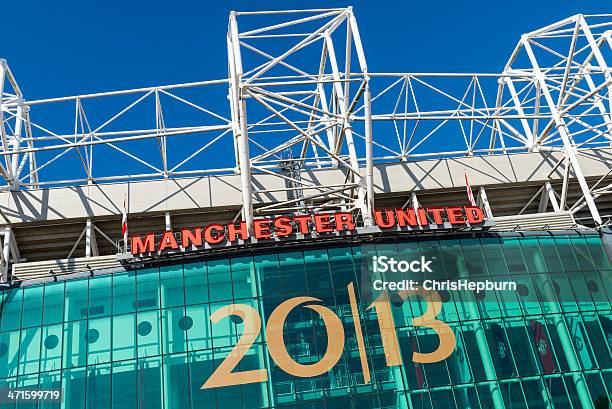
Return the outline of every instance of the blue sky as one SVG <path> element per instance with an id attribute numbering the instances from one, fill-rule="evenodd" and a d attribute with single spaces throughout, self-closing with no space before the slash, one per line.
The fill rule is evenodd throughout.
<path id="1" fill-rule="evenodd" d="M 370 72 L 471 72 L 500 73 L 522 33 L 533 30 L 577 13 L 594 14 L 610 12 L 609 1 L 578 1 L 525 0 L 507 2 L 479 1 L 468 2 L 446 1 L 372 1 L 354 2 L 270 1 L 162 2 L 155 0 L 139 2 L 109 0 L 102 1 L 7 1 L 0 8 L 3 17 L 0 57 L 7 60 L 25 96 L 29 100 L 168 84 L 225 78 L 227 73 L 225 38 L 229 11 L 344 7 L 352 4 L 360 29 Z M 114 166 L 95 166 L 94 175 L 146 173 L 152 171 L 104 146 L 98 146 L 96 157 Z M 35 109 L 32 113 L 33 121 L 40 121 L 58 133 L 71 134 L 74 120 L 74 105 L 66 105 L 41 118 Z M 214 163 L 224 167 L 234 166 L 230 135 L 196 159 L 201 163 Z M 45 179 L 60 176 L 73 166 L 82 170 L 81 161 L 75 150 L 48 167 Z M 97 123 L 92 124 L 93 129 L 132 101 L 119 99 L 116 106 L 105 100 L 98 109 L 87 101 L 88 114 L 98 112 Z M 228 116 L 224 85 L 217 94 L 203 101 Z M 186 137 L 173 137 L 173 151 L 177 154 L 175 165 L 194 151 L 193 144 L 174 143 Z M 130 141 L 134 152 L 152 154 L 159 153 L 156 145 Z M 374 139 L 393 134 L 394 130 L 377 125 Z M 190 119 L 178 114 L 174 116 L 174 126 L 184 126 Z M 50 158 L 58 151 L 47 151 L 36 154 L 39 159 Z M 450 129 L 449 136 L 458 136 L 460 131 Z M 198 168 L 198 164 L 194 159 L 189 165 Z M 120 122 L 110 131 L 121 129 Z M 142 119 L 146 114 L 135 112 Z"/>
<path id="2" fill-rule="evenodd" d="M 454 71 L 499 72 L 521 34 L 576 13 L 588 14 L 610 12 L 609 2 L 601 0 L 561 1 L 542 0 L 516 1 L 381 1 L 328 2 L 298 1 L 141 1 L 36 1 L 7 1 L 1 6 L 3 39 L 0 43 L 0 57 L 7 59 L 27 99 L 34 99 L 109 90 L 221 78 L 226 75 L 226 58 L 225 37 L 229 10 L 330 7 L 352 5 L 358 20 L 371 70 L 412 72 L 429 71 Z"/>

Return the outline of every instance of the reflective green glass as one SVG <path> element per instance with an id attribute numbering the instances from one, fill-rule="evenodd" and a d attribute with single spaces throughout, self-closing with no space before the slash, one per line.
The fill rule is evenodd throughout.
<path id="1" fill-rule="evenodd" d="M 161 307 L 164 308 L 180 306 L 185 304 L 185 289 L 183 277 L 183 269 L 181 264 L 176 266 L 165 266 L 160 268 Z"/>
<path id="2" fill-rule="evenodd" d="M 138 392 L 138 405 L 133 408 L 144 409 L 163 409 L 163 396 L 165 396 L 165 383 L 163 382 L 162 361 L 162 357 L 152 357 L 154 358 L 139 359 L 137 364 L 138 370 L 137 378 Z M 210 401 L 206 403 L 209 405 Z"/>
<path id="3" fill-rule="evenodd" d="M 243 257 L 239 258 L 230 259 L 234 298 L 237 299 L 249 298 L 257 296 L 257 284 L 254 272 L 254 263 L 252 257 Z"/>
<path id="4" fill-rule="evenodd" d="M 187 336 L 188 348 L 191 351 L 207 349 L 212 348 L 211 333 L 211 326 L 209 305 L 204 304 L 198 305 L 186 306 L 186 315 L 190 317 L 193 321 L 192 328 L 188 330 Z"/>
<path id="5" fill-rule="evenodd" d="M 86 336 L 88 347 L 88 365 L 106 363 L 111 361 L 112 342 L 111 335 L 111 317 L 103 317 L 99 318 L 93 318 L 89 320 L 88 332 Z"/>
<path id="6" fill-rule="evenodd" d="M 62 346 L 63 342 L 63 324 L 56 324 L 54 325 L 44 326 L 42 329 L 41 362 L 41 372 L 53 371 L 61 369 Z"/>
<path id="7" fill-rule="evenodd" d="M 124 314 L 120 315 L 112 316 L 112 346 L 113 344 L 112 357 L 113 361 L 132 359 L 136 357 L 136 314 Z"/>
<path id="8" fill-rule="evenodd" d="M 57 370 L 58 371 L 47 372 L 41 373 L 39 379 L 39 389 L 44 390 L 61 390 L 61 371 Z M 61 405 L 61 401 L 43 401 L 39 403 L 39 409 L 60 409 Z"/>
<path id="9" fill-rule="evenodd" d="M 111 406 L 111 364 L 98 364 L 100 365 L 89 366 L 87 369 L 87 390 L 86 409 L 109 409 Z"/>
<path id="10" fill-rule="evenodd" d="M 138 310 L 147 310 L 159 308 L 160 304 L 160 294 L 159 273 L 159 269 L 155 268 L 149 268 L 137 272 L 136 277 L 136 281 L 137 293 L 136 302 Z"/>
<path id="11" fill-rule="evenodd" d="M 226 300 L 230 300 L 233 298 L 231 270 L 229 260 L 214 260 L 207 263 L 208 279 L 209 293 L 211 302 Z"/>
<path id="12" fill-rule="evenodd" d="M 20 334 L 19 330 L 4 332 L 0 333 L 0 378 L 6 378 L 16 376 L 18 367 L 17 363 L 19 358 Z"/>
<path id="13" fill-rule="evenodd" d="M 62 409 L 81 409 L 85 407 L 86 401 L 86 395 L 87 375 L 86 368 L 78 368 L 74 369 L 67 369 L 62 372 L 62 382 L 63 404 Z"/>
<path id="14" fill-rule="evenodd" d="M 2 306 L 1 322 L 0 329 L 1 332 L 19 329 L 22 316 L 22 308 L 23 292 L 21 288 L 12 288 L 4 291 L 4 298 Z"/>
<path id="15" fill-rule="evenodd" d="M 303 262 L 306 266 L 306 273 L 308 293 L 313 296 L 330 294 L 332 287 L 328 254 L 326 250 L 310 250 L 303 253 Z"/>
<path id="16" fill-rule="evenodd" d="M 86 366 L 87 342 L 86 334 L 87 330 L 87 320 L 83 320 L 79 321 L 68 322 L 64 324 L 63 349 L 63 368 L 69 368 Z"/>
<path id="17" fill-rule="evenodd" d="M 89 280 L 89 296 L 88 313 L 90 318 L 93 317 L 106 316 L 111 314 L 112 288 L 112 276 L 101 276 L 99 277 L 94 277 Z"/>
<path id="18" fill-rule="evenodd" d="M 65 282 L 57 282 L 55 283 L 46 283 L 44 289 L 44 300 L 43 323 L 46 324 L 55 324 L 63 321 L 64 303 L 65 296 L 64 292 Z"/>
<path id="19" fill-rule="evenodd" d="M 164 407 L 167 409 L 181 409 L 190 407 L 189 376 L 187 366 L 187 358 L 186 354 L 173 355 L 165 356 L 163 360 L 164 372 L 166 374 L 164 378 L 165 388 Z"/>
<path id="20" fill-rule="evenodd" d="M 65 293 L 65 321 L 73 321 L 82 319 L 86 319 L 88 314 L 87 310 L 88 296 L 88 280 L 73 280 L 66 282 Z"/>
<path id="21" fill-rule="evenodd" d="M 200 263 L 192 263 L 184 265 L 184 272 L 185 290 L 186 304 L 198 304 L 210 301 L 209 300 L 206 264 L 202 262 Z"/>
<path id="22" fill-rule="evenodd" d="M 136 288 L 135 273 L 130 272 L 128 273 L 124 273 L 114 274 L 112 278 L 113 280 L 112 302 L 113 314 L 120 314 L 134 312 L 136 308 Z"/>
<path id="23" fill-rule="evenodd" d="M 23 291 L 23 313 L 21 326 L 22 328 L 42 325 L 41 324 L 42 320 L 43 300 L 43 293 L 44 287 L 39 285 L 38 286 L 26 287 Z"/>
<path id="24" fill-rule="evenodd" d="M 137 314 L 138 321 L 136 327 L 138 355 L 140 357 L 148 357 L 161 355 L 162 351 L 161 346 L 161 324 L 160 311 L 156 310 L 151 310 L 147 311 L 142 311 Z"/>
<path id="25" fill-rule="evenodd" d="M 182 352 L 186 352 L 186 347 L 187 329 L 192 327 L 192 322 L 191 318 L 186 316 L 185 313 L 184 307 L 166 309 L 161 311 L 162 335 L 163 340 L 162 349 L 164 354 L 168 354 Z"/>
<path id="26" fill-rule="evenodd" d="M 129 361 L 114 362 L 112 365 L 111 387 L 112 395 L 111 399 L 112 409 L 132 409 L 139 406 L 139 399 L 137 377 L 137 373 L 136 361 L 131 360 Z"/>

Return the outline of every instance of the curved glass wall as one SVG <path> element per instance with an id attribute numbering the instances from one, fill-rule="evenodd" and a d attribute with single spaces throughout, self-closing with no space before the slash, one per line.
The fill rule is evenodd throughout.
<path id="1" fill-rule="evenodd" d="M 425 305 L 417 299 L 390 303 L 404 365 L 388 367 L 376 313 L 359 303 L 365 350 L 372 380 L 366 384 L 346 285 L 356 283 L 358 301 L 363 250 L 360 246 L 273 253 L 173 265 L 16 288 L 0 292 L 0 388 L 62 389 L 63 402 L 2 402 L 2 408 L 87 408 L 92 409 L 165 408 L 482 408 L 550 408 L 607 407 L 612 387 L 612 285 L 612 267 L 598 235 L 544 236 L 491 237 L 445 240 L 398 240 L 375 244 L 376 253 L 410 257 L 422 255 L 436 259 L 436 274 L 457 275 L 463 270 L 482 276 L 506 276 L 519 284 L 516 293 L 490 293 L 467 300 L 442 292 L 443 307 L 440 316 L 456 333 L 457 345 L 450 358 L 431 364 L 414 364 L 410 358 L 414 351 L 433 351 L 439 340 L 433 331 L 412 326 L 413 318 L 422 315 Z M 341 359 L 325 374 L 304 379 L 286 374 L 270 357 L 265 340 L 265 325 L 272 311 L 285 300 L 302 295 L 318 298 L 340 318 L 346 334 Z M 202 389 L 203 384 L 230 353 L 245 330 L 245 322 L 236 316 L 222 318 L 215 324 L 210 319 L 213 312 L 231 304 L 245 304 L 261 317 L 263 329 L 233 371 L 264 369 L 268 382 Z M 284 344 L 293 361 L 305 365 L 317 363 L 328 349 L 327 329 L 318 313 L 301 307 L 291 311 L 284 327 Z M 552 283 L 556 300 L 541 298 L 542 282 Z"/>

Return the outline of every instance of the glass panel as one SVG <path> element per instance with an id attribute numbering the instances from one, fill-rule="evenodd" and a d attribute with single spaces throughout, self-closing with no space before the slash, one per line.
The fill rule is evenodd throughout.
<path id="1" fill-rule="evenodd" d="M 112 393 L 112 409 L 133 409 L 137 407 L 138 397 L 137 370 L 135 360 L 130 361 L 116 362 L 112 363 L 112 383 L 111 387 Z"/>
<path id="2" fill-rule="evenodd" d="M 74 280 L 66 282 L 65 303 L 65 321 L 72 321 L 87 318 L 88 285 L 88 280 L 84 279 L 80 280 Z"/>
<path id="3" fill-rule="evenodd" d="M 253 257 L 243 257 L 241 258 L 237 258 L 231 259 L 231 273 L 233 284 L 234 298 L 236 299 L 249 298 L 257 296 L 257 282 L 255 281 Z"/>
<path id="4" fill-rule="evenodd" d="M 165 266 L 160 268 L 160 276 L 162 308 L 173 307 L 184 305 L 185 299 L 183 273 L 182 265 L 176 266 Z"/>
<path id="5" fill-rule="evenodd" d="M 213 355 L 212 351 L 199 351 L 189 353 L 188 357 L 189 361 L 190 395 L 192 404 L 192 408 L 205 408 L 215 401 L 215 391 L 212 389 L 202 389 L 202 385 L 210 376 L 215 368 L 213 365 Z"/>
<path id="6" fill-rule="evenodd" d="M 0 315 L 1 320 L 0 330 L 1 332 L 19 329 L 22 315 L 22 308 L 23 292 L 21 288 L 15 288 L 4 291 L 4 298 L 2 306 L 2 312 Z"/>
<path id="7" fill-rule="evenodd" d="M 138 368 L 137 382 L 138 386 L 138 409 L 159 409 L 163 408 L 163 398 L 165 390 L 165 383 L 161 383 L 163 379 L 162 372 L 161 357 L 153 357 L 155 358 L 139 359 L 137 364 Z M 211 401 L 206 403 L 210 405 Z"/>
<path id="8" fill-rule="evenodd" d="M 330 301 L 333 302 L 333 297 L 331 297 L 332 284 L 330 274 L 330 268 L 327 251 L 323 249 L 324 250 L 315 250 L 305 251 L 303 255 L 304 259 L 303 261 L 306 267 L 307 289 L 309 295 L 324 299 L 327 298 L 331 298 Z M 305 290 L 304 288 L 304 295 L 306 295 Z"/>
<path id="9" fill-rule="evenodd" d="M 85 366 L 86 362 L 87 347 L 86 340 L 87 320 L 66 323 L 64 324 L 63 367 L 66 368 Z"/>
<path id="10" fill-rule="evenodd" d="M 211 328 L 210 313 L 208 305 L 195 305 L 186 307 L 186 315 L 192 318 L 193 322 L 192 328 L 188 330 L 187 336 L 188 338 L 188 349 L 192 351 L 212 348 L 211 335 Z"/>
<path id="11" fill-rule="evenodd" d="M 107 316 L 111 314 L 111 310 L 112 276 L 102 276 L 90 278 L 89 291 L 89 306 L 88 311 L 89 317 Z"/>
<path id="12" fill-rule="evenodd" d="M 81 409 L 85 407 L 86 399 L 86 368 L 79 368 L 77 369 L 68 369 L 63 371 L 62 384 L 63 404 L 62 408 L 69 409 Z"/>
<path id="13" fill-rule="evenodd" d="M 87 367 L 87 409 L 108 409 L 111 405 L 111 364 L 106 364 L 104 365 L 98 365 Z"/>
<path id="14" fill-rule="evenodd" d="M 65 293 L 64 295 L 65 282 L 57 282 L 55 283 L 46 283 L 44 290 L 44 305 L 43 318 L 44 324 L 55 324 L 63 321 L 64 305 Z"/>
<path id="15" fill-rule="evenodd" d="M 41 359 L 41 366 L 40 370 L 43 372 L 61 369 L 62 346 L 63 340 L 63 329 L 62 324 L 52 325 L 43 327 L 42 332 Z"/>
<path id="16" fill-rule="evenodd" d="M 185 311 L 183 307 L 179 308 L 167 309 L 161 311 L 162 332 L 163 340 L 163 353 L 166 354 L 186 351 L 186 331 L 192 328 L 193 324 L 193 319 L 185 315 Z"/>
<path id="17" fill-rule="evenodd" d="M 88 365 L 110 362 L 111 358 L 111 317 L 105 317 L 103 318 L 89 319 L 89 328 L 87 333 L 88 353 Z"/>
<path id="18" fill-rule="evenodd" d="M 22 327 L 40 326 L 42 321 L 43 294 L 44 286 L 33 286 L 24 288 L 23 295 L 23 308 Z"/>
<path id="19" fill-rule="evenodd" d="M 232 281 L 229 260 L 216 260 L 207 262 L 209 292 L 211 301 L 215 301 L 228 300 L 232 299 Z"/>
<path id="20" fill-rule="evenodd" d="M 114 274 L 112 278 L 113 280 L 113 314 L 120 314 L 134 312 L 136 307 L 136 296 L 135 273 L 122 273 L 118 274 Z"/>
<path id="21" fill-rule="evenodd" d="M 136 301 L 138 310 L 147 310 L 159 308 L 160 302 L 159 270 L 156 268 L 139 270 L 136 276 L 137 290 L 137 297 Z"/>
<path id="22" fill-rule="evenodd" d="M 183 354 L 167 356 L 163 357 L 165 392 L 166 390 L 165 401 L 165 409 L 181 409 L 190 407 L 189 380 L 187 365 L 187 356 Z"/>
<path id="23" fill-rule="evenodd" d="M 193 263 L 191 264 L 185 264 L 184 269 L 184 273 L 186 304 L 198 304 L 208 302 L 209 298 L 208 293 L 206 263 Z"/>
<path id="24" fill-rule="evenodd" d="M 157 310 L 138 312 L 138 321 L 136 329 L 138 348 L 138 357 L 147 357 L 161 355 L 160 312 Z"/>
<path id="25" fill-rule="evenodd" d="M 0 333 L 0 378 L 4 378 L 16 376 L 18 367 L 15 363 L 18 361 L 19 355 L 19 349 L 20 331 L 18 330 Z"/>
<path id="26" fill-rule="evenodd" d="M 129 359 L 135 358 L 136 354 L 136 314 L 125 314 L 112 317 L 112 327 L 113 338 L 112 336 L 113 353 L 112 357 L 113 361 Z"/>
<path id="27" fill-rule="evenodd" d="M 279 262 L 281 277 L 284 289 L 284 297 L 287 298 L 303 295 L 304 290 L 308 288 L 307 286 L 302 252 L 289 252 L 279 254 Z"/>

